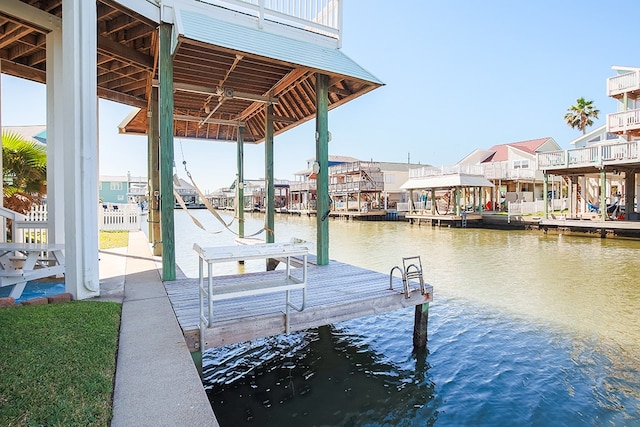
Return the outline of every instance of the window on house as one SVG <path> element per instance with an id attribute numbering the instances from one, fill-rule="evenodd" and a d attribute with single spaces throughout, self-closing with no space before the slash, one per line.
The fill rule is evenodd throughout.
<path id="1" fill-rule="evenodd" d="M 513 168 L 516 169 L 522 168 L 523 169 L 528 169 L 529 167 L 529 161 L 528 159 L 524 159 L 522 160 L 515 160 L 513 163 Z"/>
<path id="2" fill-rule="evenodd" d="M 122 182 L 111 182 L 110 185 L 110 189 L 113 190 L 121 190 L 123 189 Z"/>
<path id="3" fill-rule="evenodd" d="M 390 184 L 395 183 L 396 179 L 395 180 L 396 176 L 393 174 L 385 174 L 384 177 L 384 182 Z"/>

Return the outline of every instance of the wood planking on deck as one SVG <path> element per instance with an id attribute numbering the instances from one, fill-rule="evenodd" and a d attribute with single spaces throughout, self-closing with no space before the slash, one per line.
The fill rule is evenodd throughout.
<path id="1" fill-rule="evenodd" d="M 292 332 L 417 305 L 430 301 L 432 297 L 432 287 L 428 285 L 428 297 L 422 296 L 418 290 L 413 292 L 408 300 L 402 293 L 402 279 L 394 276 L 394 291 L 389 290 L 389 275 L 330 260 L 327 266 L 308 265 L 307 294 L 306 307 L 301 313 L 290 309 L 290 327 Z M 213 305 L 213 327 L 208 329 L 206 335 L 207 348 L 247 341 L 252 339 L 276 335 L 285 332 L 285 292 L 217 301 Z M 164 283 L 166 290 L 190 350 L 197 351 L 199 343 L 199 300 L 197 279 L 183 279 Z M 273 275 L 285 275 L 284 270 L 214 277 L 214 286 L 222 286 L 261 277 L 265 279 Z M 302 296 L 302 291 L 292 291 L 292 303 L 300 305 Z M 292 269 L 293 274 L 300 278 L 302 269 Z"/>

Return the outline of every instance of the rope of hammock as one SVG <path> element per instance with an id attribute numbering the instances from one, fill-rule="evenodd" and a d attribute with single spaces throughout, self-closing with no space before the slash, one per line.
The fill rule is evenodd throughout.
<path id="1" fill-rule="evenodd" d="M 214 207 L 200 190 L 187 167 L 187 163 L 184 159 L 184 154 L 182 148 L 182 143 L 180 140 L 180 146 L 183 159 L 183 165 L 186 173 L 198 195 L 209 212 L 213 214 L 215 218 L 219 220 L 223 224 L 225 229 L 226 229 L 235 235 L 239 235 L 237 232 L 230 228 L 230 227 L 235 219 L 235 217 L 227 224 Z M 180 205 L 190 217 L 196 226 L 209 233 L 214 234 L 218 234 L 224 231 L 224 229 L 213 232 L 206 229 L 199 220 L 190 213 L 184 201 L 174 188 L 173 192 Z M 249 235 L 245 235 L 244 237 L 253 237 L 265 231 L 265 230 L 270 231 L 266 225 L 254 233 Z M 179 183 L 177 173 L 174 177 L 174 181 Z"/>

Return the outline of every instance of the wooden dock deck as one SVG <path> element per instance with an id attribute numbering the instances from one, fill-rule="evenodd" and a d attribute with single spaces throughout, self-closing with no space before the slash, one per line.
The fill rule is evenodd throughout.
<path id="1" fill-rule="evenodd" d="M 409 299 L 404 297 L 401 277 L 393 277 L 393 290 L 389 290 L 389 275 L 380 273 L 332 260 L 327 266 L 318 266 L 309 262 L 306 307 L 302 312 L 290 312 L 290 332 L 298 331 L 347 320 L 419 305 L 432 301 L 433 287 L 426 284 L 428 295 L 421 295 L 419 289 L 412 292 Z M 209 348 L 285 333 L 285 318 L 284 313 L 285 293 L 236 298 L 214 303 L 214 326 L 206 330 L 205 347 Z M 165 287 L 190 351 L 199 351 L 199 306 L 198 279 L 182 279 L 165 282 Z M 282 274 L 282 270 L 214 277 L 215 281 L 230 284 L 237 283 L 259 274 L 267 280 L 269 275 Z M 292 292 L 292 301 L 297 304 L 301 299 L 301 292 Z"/>
<path id="2" fill-rule="evenodd" d="M 410 223 L 416 223 L 419 225 L 424 222 L 429 225 L 436 226 L 445 226 L 462 227 L 466 218 L 466 223 L 470 226 L 475 226 L 483 221 L 483 215 L 476 213 L 467 213 L 465 218 L 461 215 L 450 214 L 434 215 L 427 213 L 414 213 L 410 214 L 406 214 L 405 217 Z"/>

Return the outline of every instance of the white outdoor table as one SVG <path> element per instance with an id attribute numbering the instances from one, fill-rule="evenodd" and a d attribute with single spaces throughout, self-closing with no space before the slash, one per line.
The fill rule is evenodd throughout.
<path id="1" fill-rule="evenodd" d="M 14 286 L 9 295 L 16 299 L 20 297 L 28 281 L 56 275 L 65 274 L 64 244 L 16 243 L 0 243 L 0 287 L 9 286 Z M 48 254 L 46 258 L 42 258 L 43 252 Z"/>
<path id="2" fill-rule="evenodd" d="M 301 243 L 264 243 L 260 244 L 223 246 L 201 248 L 198 244 L 194 244 L 193 249 L 198 253 L 199 259 L 200 318 L 201 349 L 204 349 L 205 328 L 210 327 L 212 323 L 213 313 L 212 302 L 233 298 L 258 295 L 275 292 L 286 292 L 285 317 L 285 331 L 289 333 L 289 307 L 299 311 L 303 311 L 306 301 L 307 269 L 307 258 L 310 247 Z M 267 279 L 261 278 L 244 281 L 236 284 L 224 286 L 214 286 L 214 277 L 213 268 L 214 264 L 243 261 L 254 259 L 268 259 L 271 258 L 286 259 L 286 271 L 281 275 L 269 274 Z M 297 278 L 291 274 L 291 259 L 295 256 L 303 257 L 302 278 Z M 290 299 L 290 290 L 302 290 L 302 306 L 295 306 Z M 204 264 L 207 265 L 207 281 L 205 286 Z M 216 278 L 216 282 L 222 280 L 222 278 Z"/>

